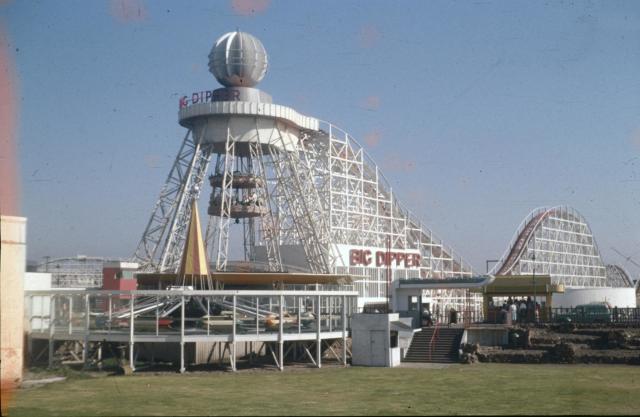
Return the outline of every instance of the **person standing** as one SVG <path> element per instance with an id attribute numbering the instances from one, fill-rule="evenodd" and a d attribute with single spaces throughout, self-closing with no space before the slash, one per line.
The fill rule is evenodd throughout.
<path id="1" fill-rule="evenodd" d="M 525 301 L 523 299 L 520 303 L 519 310 L 518 314 L 520 323 L 524 323 L 526 320 L 527 309 L 527 305 Z"/>
<path id="2" fill-rule="evenodd" d="M 515 303 L 513 301 L 509 306 L 509 311 L 511 316 L 511 320 L 512 324 L 515 324 L 517 321 L 517 307 Z"/>
<path id="3" fill-rule="evenodd" d="M 535 319 L 535 305 L 533 301 L 529 295 L 527 298 L 527 311 L 528 317 L 527 315 L 528 322 L 533 322 Z"/>

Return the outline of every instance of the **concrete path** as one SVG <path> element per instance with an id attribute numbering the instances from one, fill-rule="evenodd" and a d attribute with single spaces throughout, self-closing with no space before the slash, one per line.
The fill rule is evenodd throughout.
<path id="1" fill-rule="evenodd" d="M 447 368 L 454 365 L 458 365 L 459 364 L 437 363 L 425 363 L 405 362 L 401 362 L 400 367 L 401 368 L 407 368 L 430 369 L 442 369 Z"/>
<path id="2" fill-rule="evenodd" d="M 25 380 L 21 383 L 21 387 L 25 388 L 34 387 L 32 386 L 42 385 L 50 383 L 58 382 L 66 380 L 66 377 L 50 377 L 52 378 L 35 379 L 29 380 Z"/>

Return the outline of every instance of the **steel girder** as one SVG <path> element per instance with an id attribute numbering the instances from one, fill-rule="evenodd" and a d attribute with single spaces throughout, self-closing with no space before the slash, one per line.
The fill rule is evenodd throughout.
<path id="1" fill-rule="evenodd" d="M 190 214 L 190 202 L 192 198 L 198 198 L 211 156 L 211 146 L 201 146 L 190 129 L 186 134 L 145 229 L 133 257 L 134 261 L 138 262 L 142 271 L 177 271 L 186 235 L 186 229 Z"/>
<path id="2" fill-rule="evenodd" d="M 322 202 L 314 181 L 315 176 L 310 161 L 307 161 L 305 152 L 290 152 L 285 150 L 282 134 L 279 132 L 278 138 L 283 146 L 269 148 L 277 180 L 279 190 L 296 229 L 298 240 L 304 250 L 310 270 L 315 273 L 332 273 L 335 262 L 335 255 L 332 250 L 332 243 L 329 225 L 324 211 Z"/>
<path id="3" fill-rule="evenodd" d="M 360 145 L 344 131 L 328 124 L 326 130 L 302 132 L 298 152 L 284 151 L 283 135 L 275 129 L 268 155 L 263 155 L 259 145 L 249 147 L 251 169 L 264 180 L 264 190 L 257 190 L 269 205 L 269 216 L 261 218 L 260 239 L 248 240 L 250 245 L 265 245 L 270 270 L 283 270 L 279 251 L 281 245 L 300 244 L 303 248 L 311 270 L 315 272 L 333 272 L 343 264 L 332 248 L 339 243 L 354 245 L 383 247 L 388 236 L 392 239 L 392 247 L 399 249 L 418 249 L 423 256 L 419 276 L 428 277 L 470 276 L 472 272 L 470 267 L 399 204 L 391 188 L 377 166 Z M 189 199 L 198 197 L 211 155 L 211 148 L 200 149 L 188 131 L 136 252 L 136 259 L 146 269 L 170 270 L 177 265 L 184 241 L 184 233 L 189 214 Z M 218 156 L 217 169 L 224 172 L 222 192 L 221 217 L 209 221 L 205 239 L 216 262 L 216 269 L 223 270 L 227 268 L 232 175 L 236 161 L 234 139 L 228 134 L 224 154 Z M 245 247 L 247 243 L 246 233 L 254 233 L 255 225 L 245 225 Z"/>
<path id="4" fill-rule="evenodd" d="M 342 130 L 330 124 L 326 124 L 323 129 L 325 140 L 330 145 L 322 149 L 328 162 L 329 192 L 330 221 L 333 240 L 337 243 L 355 245 L 384 247 L 388 236 L 392 239 L 392 247 L 399 249 L 416 249 L 422 253 L 422 264 L 420 270 L 420 277 L 436 277 L 472 276 L 472 269 L 460 256 L 447 246 L 400 204 L 388 182 L 378 167 L 365 151 L 352 137 Z"/>

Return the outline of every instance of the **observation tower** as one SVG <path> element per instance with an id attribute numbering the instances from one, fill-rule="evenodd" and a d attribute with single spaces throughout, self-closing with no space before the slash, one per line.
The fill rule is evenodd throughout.
<path id="1" fill-rule="evenodd" d="M 357 278 L 355 286 L 361 297 L 360 303 L 385 301 L 393 281 L 398 279 L 468 277 L 472 275 L 471 268 L 400 203 L 382 172 L 362 147 L 345 131 L 326 122 L 298 113 L 295 109 L 274 103 L 271 96 L 257 88 L 267 71 L 269 58 L 261 41 L 248 33 L 236 31 L 225 34 L 215 42 L 209 55 L 209 70 L 223 87 L 183 96 L 180 100 L 179 123 L 187 130 L 175 160 L 134 255 L 145 272 L 177 272 L 193 200 L 198 200 L 203 192 L 208 196 L 208 219 L 205 240 L 213 273 L 232 270 L 348 274 Z M 239 259 L 231 259 L 231 254 L 242 254 Z"/>

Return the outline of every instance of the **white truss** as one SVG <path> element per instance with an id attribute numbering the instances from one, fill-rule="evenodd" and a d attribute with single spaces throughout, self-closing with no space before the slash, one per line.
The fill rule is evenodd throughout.
<path id="1" fill-rule="evenodd" d="M 332 243 L 367 247 L 384 247 L 390 237 L 392 249 L 419 250 L 422 256 L 422 262 L 419 268 L 414 270 L 394 270 L 392 279 L 415 278 L 467 277 L 472 276 L 472 269 L 464 260 L 448 247 L 399 203 L 391 187 L 376 164 L 366 152 L 348 133 L 326 122 L 322 122 L 320 132 L 309 132 L 303 148 L 305 157 L 315 172 L 314 185 L 325 205 L 331 232 Z M 386 276 L 384 268 L 362 267 L 347 267 L 345 259 L 342 265 L 337 264 L 333 270 L 337 273 L 347 273 L 368 277 L 355 284 L 362 296 L 371 299 L 383 299 L 386 292 Z"/>
<path id="2" fill-rule="evenodd" d="M 269 271 L 282 271 L 282 263 L 280 251 L 280 247 L 278 243 L 278 226 L 275 220 L 276 211 L 274 209 L 274 203 L 271 198 L 271 193 L 269 189 L 264 156 L 262 152 L 262 146 L 256 142 L 249 145 L 251 159 L 256 168 L 252 170 L 256 173 L 256 177 L 262 179 L 262 186 L 257 188 L 257 195 L 259 200 L 267 202 L 268 211 L 262 216 L 260 225 L 263 244 L 265 248 L 268 266 Z M 251 239 L 251 246 L 249 250 L 255 255 L 255 229 L 247 231 L 250 236 L 245 236 L 245 246 L 247 238 Z M 253 257 L 249 257 L 245 253 L 246 259 L 256 259 Z M 253 226 L 253 219 L 251 219 L 251 223 Z"/>
<path id="3" fill-rule="evenodd" d="M 294 153 L 271 147 L 271 156 L 278 181 L 279 190 L 285 201 L 297 233 L 297 239 L 304 251 L 311 271 L 317 273 L 330 273 L 335 263 L 335 256 L 330 248 L 332 244 L 330 230 L 322 199 L 314 181 L 316 176 L 311 163 L 306 157 L 306 152 Z"/>
<path id="4" fill-rule="evenodd" d="M 392 250 L 418 250 L 422 257 L 418 268 L 392 270 L 392 279 L 413 278 L 471 277 L 472 268 L 400 204 L 389 183 L 364 149 L 346 132 L 326 122 L 321 122 L 320 130 L 301 130 L 297 150 L 285 145 L 283 132 L 273 127 L 269 143 L 237 143 L 228 130 L 225 145 L 215 150 L 210 146 L 201 150 L 188 132 L 136 252 L 136 259 L 145 269 L 170 270 L 177 268 L 185 238 L 191 198 L 198 198 L 201 187 L 212 153 L 218 154 L 215 173 L 222 177 L 222 185 L 211 198 L 220 200 L 220 206 L 209 220 L 205 239 L 217 270 L 227 270 L 229 263 L 229 246 L 232 223 L 232 199 L 245 199 L 250 191 L 233 188 L 233 179 L 237 172 L 249 173 L 261 179 L 260 186 L 254 190 L 265 203 L 266 213 L 257 218 L 241 218 L 245 261 L 254 261 L 261 250 L 269 270 L 276 271 L 292 269 L 281 261 L 283 248 L 299 247 L 303 250 L 308 270 L 319 273 L 347 273 L 364 277 L 355 285 L 362 296 L 372 301 L 385 299 L 387 280 L 385 267 L 348 267 L 348 261 L 339 255 L 338 244 L 380 249 L 390 240 Z"/>
<path id="5" fill-rule="evenodd" d="M 232 199 L 232 190 L 233 174 L 236 165 L 235 154 L 235 141 L 227 128 L 227 136 L 224 155 L 224 165 L 222 173 L 223 179 L 221 193 L 221 210 L 218 219 L 217 245 L 216 268 L 217 271 L 225 271 L 227 267 L 228 256 L 229 238 L 230 214 Z"/>
<path id="6" fill-rule="evenodd" d="M 549 208 L 539 208 L 531 212 L 523 221 L 518 228 L 510 244 L 501 259 L 489 273 L 497 275 L 521 275 L 539 274 L 550 275 L 554 283 L 561 283 L 568 287 L 607 287 L 607 277 L 606 270 L 599 253 L 597 245 L 587 222 L 576 210 L 565 206 Z"/>
<path id="7" fill-rule="evenodd" d="M 622 288 L 626 288 L 633 287 L 634 284 L 630 277 L 625 270 L 621 267 L 617 265 L 610 264 L 606 265 L 607 285 L 609 287 Z"/>
<path id="8" fill-rule="evenodd" d="M 191 214 L 190 201 L 198 198 L 211 156 L 211 147 L 200 147 L 199 141 L 195 140 L 190 129 L 186 135 L 156 203 L 154 209 L 133 257 L 134 261 L 139 263 L 142 271 L 176 272 L 178 268 L 186 234 L 187 225 Z"/>
<path id="9" fill-rule="evenodd" d="M 222 179 L 221 185 L 216 185 L 210 200 L 216 204 L 205 235 L 213 259 L 217 259 L 216 270 L 226 270 L 228 265 L 229 243 L 234 218 L 238 224 L 242 221 L 245 261 L 255 263 L 259 247 L 262 251 L 269 271 L 281 271 L 289 268 L 282 266 L 281 245 L 294 245 L 303 248 L 309 270 L 318 273 L 329 273 L 335 262 L 335 257 L 331 248 L 330 234 L 320 194 L 314 186 L 314 172 L 305 152 L 293 149 L 284 140 L 285 135 L 276 126 L 271 130 L 269 143 L 262 143 L 257 140 L 237 142 L 229 133 L 225 148 L 214 151 L 218 154 L 215 175 Z M 239 212 L 234 212 L 232 201 L 246 201 L 250 194 L 255 194 L 260 202 L 260 224 L 256 225 L 253 217 L 246 218 Z M 242 178 L 256 178 L 255 186 L 234 188 L 234 180 Z M 256 119 L 256 137 L 261 136 Z"/>
<path id="10" fill-rule="evenodd" d="M 412 213 L 401 205 L 388 182 L 377 166 L 362 147 L 347 133 L 329 124 L 331 142 L 330 151 L 330 177 L 331 226 L 335 243 L 358 244 L 365 246 L 383 246 L 390 236 L 392 249 L 419 249 L 422 255 L 420 277 L 431 278 L 462 276 L 472 276 L 471 267 L 449 247 L 445 246 L 430 230 L 426 228 L 414 217 Z"/>

